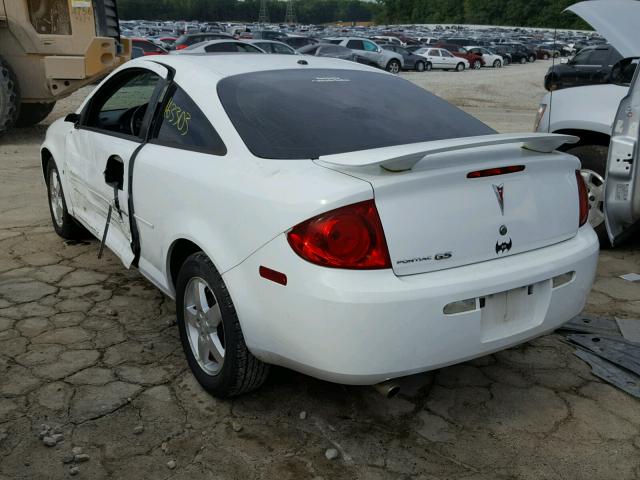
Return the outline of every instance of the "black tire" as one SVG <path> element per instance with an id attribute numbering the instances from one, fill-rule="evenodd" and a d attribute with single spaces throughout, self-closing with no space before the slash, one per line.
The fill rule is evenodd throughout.
<path id="1" fill-rule="evenodd" d="M 260 387 L 268 377 L 269 365 L 262 362 L 253 356 L 246 346 L 241 328 L 234 305 L 229 292 L 221 276 L 209 258 L 202 252 L 197 252 L 188 257 L 180 269 L 176 284 L 176 299 L 177 321 L 182 345 L 190 368 L 193 374 L 202 387 L 213 396 L 221 398 L 231 397 L 247 393 Z M 214 375 L 207 372 L 200 366 L 190 346 L 184 314 L 185 296 L 186 287 L 191 279 L 198 277 L 204 279 L 210 287 L 220 309 L 224 334 L 224 360 L 218 372 Z"/>
<path id="2" fill-rule="evenodd" d="M 8 63 L 0 56 L 0 134 L 4 133 L 14 126 L 20 112 L 20 106 L 21 98 L 20 91 L 16 76 Z"/>
<path id="3" fill-rule="evenodd" d="M 465 70 L 465 66 L 464 63 L 461 62 L 457 64 L 455 69 L 457 72 L 461 72 Z"/>
<path id="4" fill-rule="evenodd" d="M 425 66 L 425 70 L 427 71 L 431 71 L 433 68 L 432 64 L 430 63 L 432 62 L 427 62 Z"/>
<path id="5" fill-rule="evenodd" d="M 425 69 L 425 63 L 421 61 L 417 61 L 414 66 L 414 69 L 418 72 L 423 72 Z"/>
<path id="6" fill-rule="evenodd" d="M 531 63 L 535 62 L 536 61 L 536 57 L 535 55 L 531 55 L 528 57 L 528 61 Z"/>
<path id="7" fill-rule="evenodd" d="M 21 128 L 33 126 L 45 119 L 50 114 L 54 107 L 56 102 L 51 102 L 49 103 L 23 103 L 20 107 L 20 112 L 17 119 L 16 118 L 15 126 Z"/>
<path id="8" fill-rule="evenodd" d="M 482 62 L 479 60 L 475 60 L 472 65 L 472 68 L 476 70 L 478 70 L 482 68 Z"/>
<path id="9" fill-rule="evenodd" d="M 88 237 L 88 233 L 69 213 L 64 195 L 64 191 L 60 182 L 60 175 L 54 160 L 50 159 L 47 164 L 46 174 L 47 195 L 50 213 L 55 232 L 61 237 L 67 240 L 79 240 Z M 62 211 L 59 222 L 54 215 L 54 208 L 52 200 L 52 188 L 51 181 L 54 174 L 57 178 L 61 195 Z"/>
<path id="10" fill-rule="evenodd" d="M 401 63 L 397 60 L 393 59 L 388 62 L 386 69 L 388 72 L 396 74 L 400 72 L 401 68 Z"/>
<path id="11" fill-rule="evenodd" d="M 521 65 L 522 64 L 526 64 L 527 63 L 527 59 L 524 57 L 523 56 L 520 60 Z"/>
<path id="12" fill-rule="evenodd" d="M 493 63 L 493 68 L 501 68 L 502 66 L 502 62 L 499 60 L 495 60 Z"/>
<path id="13" fill-rule="evenodd" d="M 603 179 L 605 178 L 608 152 L 608 147 L 600 145 L 583 145 L 567 149 L 566 153 L 576 156 L 580 159 L 582 166 L 582 170 L 589 170 L 595 172 Z M 594 225 L 590 214 L 590 221 L 599 238 L 601 247 L 609 247 L 610 245 L 604 221 Z M 590 195 L 590 208 L 597 208 L 601 210 L 603 208 L 604 196 L 601 201 L 596 205 L 591 202 L 595 200 L 591 195 L 590 185 L 586 185 Z M 601 183 L 597 181 L 596 186 Z"/>

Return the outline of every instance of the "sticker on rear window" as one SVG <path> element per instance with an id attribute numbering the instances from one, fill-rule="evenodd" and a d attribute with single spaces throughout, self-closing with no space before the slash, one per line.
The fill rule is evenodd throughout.
<path id="1" fill-rule="evenodd" d="M 183 136 L 187 134 L 189 129 L 189 121 L 191 118 L 191 114 L 180 107 L 174 102 L 173 98 L 170 98 L 164 110 L 164 117 L 168 123 L 174 126 Z"/>

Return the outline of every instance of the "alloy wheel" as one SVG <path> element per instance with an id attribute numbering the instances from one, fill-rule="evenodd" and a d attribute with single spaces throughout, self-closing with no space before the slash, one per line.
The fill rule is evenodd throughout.
<path id="1" fill-rule="evenodd" d="M 187 284 L 184 295 L 184 315 L 186 331 L 191 350 L 198 364 L 204 372 L 210 375 L 216 375 L 223 366 L 225 355 L 225 337 L 221 311 L 215 295 L 207 282 L 202 277 L 193 277 Z"/>
<path id="2" fill-rule="evenodd" d="M 601 175 L 594 171 L 586 169 L 580 171 L 586 185 L 588 198 L 589 210 L 588 220 L 592 227 L 596 228 L 604 222 L 604 190 L 605 184 L 604 179 Z"/>
<path id="3" fill-rule="evenodd" d="M 59 176 L 56 170 L 52 169 L 50 174 L 49 183 L 49 199 L 55 223 L 58 227 L 62 228 L 64 216 L 64 205 L 63 194 Z"/>

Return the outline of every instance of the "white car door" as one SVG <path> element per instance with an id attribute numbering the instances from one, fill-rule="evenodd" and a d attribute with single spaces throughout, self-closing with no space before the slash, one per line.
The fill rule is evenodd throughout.
<path id="1" fill-rule="evenodd" d="M 441 50 L 440 49 L 442 58 L 443 64 L 446 68 L 455 68 L 459 61 L 458 57 L 454 57 L 449 51 L 445 50 Z"/>
<path id="2" fill-rule="evenodd" d="M 439 49 L 430 49 L 427 53 L 427 58 L 432 64 L 433 68 L 443 68 L 443 63 L 441 55 Z"/>
<path id="3" fill-rule="evenodd" d="M 116 73 L 97 89 L 85 104 L 78 123 L 66 138 L 66 172 L 72 186 L 71 198 L 73 215 L 121 259 L 124 265 L 129 267 L 135 257 L 129 211 L 129 166 L 131 160 L 143 146 L 151 119 L 162 88 L 169 73 L 164 66 L 149 62 L 143 67 L 126 68 Z"/>
<path id="4" fill-rule="evenodd" d="M 627 96 L 622 99 L 614 121 L 607 165 L 604 202 L 605 220 L 609 237 L 613 246 L 640 227 L 640 176 L 638 172 L 640 157 L 639 147 L 640 123 L 640 69 L 636 68 L 635 75 Z"/>

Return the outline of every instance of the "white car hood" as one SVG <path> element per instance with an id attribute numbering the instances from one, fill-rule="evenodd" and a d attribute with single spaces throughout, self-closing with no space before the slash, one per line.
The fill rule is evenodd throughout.
<path id="1" fill-rule="evenodd" d="M 634 0 L 591 0 L 574 4 L 566 9 L 576 14 L 588 23 L 606 39 L 624 57 L 635 57 L 640 56 L 640 1 Z"/>

